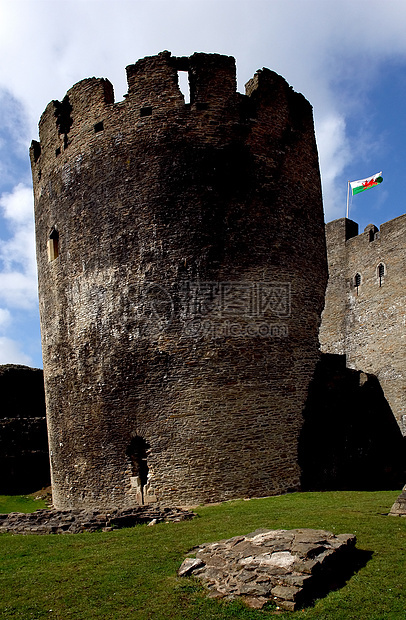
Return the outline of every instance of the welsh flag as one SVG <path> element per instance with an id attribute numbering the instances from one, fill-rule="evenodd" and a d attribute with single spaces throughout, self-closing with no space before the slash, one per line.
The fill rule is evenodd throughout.
<path id="1" fill-rule="evenodd" d="M 351 182 L 350 183 L 352 194 L 353 195 L 357 194 L 371 188 L 376 186 L 383 181 L 382 175 L 382 171 L 374 175 L 364 179 Z"/>

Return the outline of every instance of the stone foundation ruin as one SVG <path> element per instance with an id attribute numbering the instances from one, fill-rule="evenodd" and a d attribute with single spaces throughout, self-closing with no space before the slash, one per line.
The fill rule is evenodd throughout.
<path id="1" fill-rule="evenodd" d="M 310 602 L 315 595 L 337 583 L 347 574 L 356 541 L 355 535 L 349 534 L 335 535 L 328 531 L 307 529 L 285 530 L 274 530 L 260 529 L 245 536 L 236 536 L 231 539 L 200 545 L 195 558 L 186 558 L 178 572 L 179 576 L 194 575 L 205 584 L 210 597 L 232 599 L 240 596 L 248 606 L 260 609 L 270 602 L 281 608 L 292 611 Z"/>

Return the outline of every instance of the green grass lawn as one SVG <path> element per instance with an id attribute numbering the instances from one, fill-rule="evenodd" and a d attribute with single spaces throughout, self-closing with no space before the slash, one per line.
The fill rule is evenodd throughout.
<path id="1" fill-rule="evenodd" d="M 8 496 L 0 495 L 0 514 L 14 512 L 19 512 L 30 513 L 40 509 L 46 508 L 47 506 L 46 502 L 42 499 L 38 499 L 34 500 L 31 496 Z"/>
<path id="2" fill-rule="evenodd" d="M 26 620 L 47 618 L 57 620 L 201 620 L 260 619 L 271 618 L 273 610 L 250 610 L 238 601 L 225 603 L 206 598 L 202 587 L 193 578 L 181 579 L 176 576 L 177 569 L 190 549 L 199 544 L 250 532 L 259 527 L 288 529 L 302 527 L 331 530 L 336 533 L 356 533 L 357 547 L 372 553 L 371 559 L 342 588 L 317 601 L 314 607 L 292 613 L 284 612 L 277 617 L 284 619 L 323 620 L 361 620 L 406 619 L 406 562 L 405 557 L 406 519 L 386 516 L 399 491 L 385 492 L 337 492 L 292 494 L 278 497 L 231 502 L 197 508 L 198 519 L 176 524 L 160 524 L 153 527 L 142 526 L 105 533 L 70 535 L 28 536 L 0 534 L 0 618 Z M 27 512 L 32 509 L 32 503 L 26 503 Z M 0 502 L 0 511 L 4 511 L 4 505 Z"/>

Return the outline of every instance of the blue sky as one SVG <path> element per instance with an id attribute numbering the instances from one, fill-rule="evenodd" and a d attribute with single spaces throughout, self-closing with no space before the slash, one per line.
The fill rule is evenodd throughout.
<path id="1" fill-rule="evenodd" d="M 406 4 L 404 0 L 270 0 L 95 0 L 0 0 L 0 260 L 0 363 L 21 363 L 42 367 L 36 281 L 33 221 L 33 204 L 28 152 L 30 141 L 38 138 L 37 123 L 49 100 L 61 99 L 69 88 L 80 79 L 93 76 L 108 78 L 114 85 L 117 101 L 126 93 L 125 66 L 143 57 L 167 49 L 175 55 L 189 55 L 195 51 L 215 52 L 236 56 L 239 90 L 244 93 L 244 85 L 256 70 L 265 66 L 279 73 L 313 104 L 322 178 L 326 222 L 345 215 L 347 181 L 361 179 L 383 170 L 384 184 L 354 197 L 349 216 L 360 224 L 360 232 L 369 222 L 379 225 L 406 212 L 403 199 L 403 180 L 406 162 L 406 117 L 404 111 L 406 95 Z"/>

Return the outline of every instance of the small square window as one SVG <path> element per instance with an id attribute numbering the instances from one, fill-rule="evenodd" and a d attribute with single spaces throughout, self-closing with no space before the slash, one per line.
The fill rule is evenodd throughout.
<path id="1" fill-rule="evenodd" d="M 99 122 L 94 125 L 94 132 L 97 133 L 103 131 L 104 129 L 103 121 Z"/>
<path id="2" fill-rule="evenodd" d="M 152 107 L 150 106 L 145 106 L 147 107 L 142 107 L 140 111 L 140 116 L 143 117 L 152 115 Z"/>

